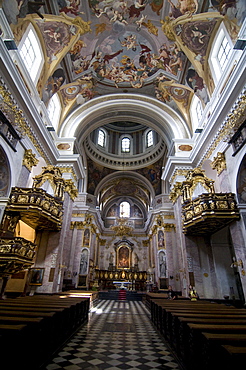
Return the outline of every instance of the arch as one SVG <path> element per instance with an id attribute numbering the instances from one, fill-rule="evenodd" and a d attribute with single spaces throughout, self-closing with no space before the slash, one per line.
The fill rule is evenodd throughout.
<path id="1" fill-rule="evenodd" d="M 165 104 L 153 98 L 137 95 L 125 94 L 122 99 L 122 94 L 116 94 L 114 95 L 108 95 L 106 100 L 102 97 L 96 98 L 77 108 L 64 122 L 60 128 L 59 133 L 60 137 L 76 137 L 79 143 L 83 142 L 90 132 L 101 126 L 112 122 L 116 119 L 119 121 L 129 119 L 133 121 L 149 127 L 158 132 L 165 141 L 168 147 L 171 146 L 173 138 L 191 138 L 190 130 L 184 120 L 171 108 Z"/>
<path id="2" fill-rule="evenodd" d="M 128 196 L 127 198 L 122 196 L 111 199 L 106 203 L 101 215 L 102 219 L 109 218 L 115 218 L 120 216 L 119 205 L 121 202 L 126 201 L 130 204 L 130 212 L 131 210 L 130 218 L 140 218 L 146 220 L 147 218 L 147 208 L 143 203 L 142 201 L 136 198 L 130 197 Z M 134 216 L 134 209 L 139 212 L 140 210 L 141 216 Z"/>
<path id="3" fill-rule="evenodd" d="M 246 204 L 246 156 L 245 154 L 241 162 L 238 170 L 237 181 L 237 194 L 238 202 L 241 204 Z"/>
<path id="4" fill-rule="evenodd" d="M 96 188 L 94 193 L 95 197 L 99 200 L 97 201 L 100 202 L 100 193 L 107 187 L 111 184 L 113 180 L 121 179 L 122 178 L 126 178 L 133 181 L 136 185 L 139 181 L 140 186 L 141 185 L 146 189 L 149 197 L 149 204 L 150 206 L 155 196 L 154 190 L 150 182 L 147 178 L 140 174 L 136 172 L 125 171 L 124 173 L 119 173 L 121 172 L 115 173 L 115 172 L 104 177 L 100 182 Z"/>
<path id="5" fill-rule="evenodd" d="M 0 197 L 7 197 L 9 193 L 11 185 L 11 175 L 10 166 L 7 155 L 6 156 L 5 152 L 1 146 L 0 147 Z"/>

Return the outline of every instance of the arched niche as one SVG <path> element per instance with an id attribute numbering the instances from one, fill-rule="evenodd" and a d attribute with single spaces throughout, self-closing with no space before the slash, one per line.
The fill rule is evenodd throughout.
<path id="1" fill-rule="evenodd" d="M 160 278 L 166 278 L 166 269 L 167 271 L 166 264 L 166 252 L 164 250 L 160 250 L 158 254 L 159 273 Z"/>
<path id="2" fill-rule="evenodd" d="M 88 268 L 89 254 L 89 250 L 86 248 L 82 248 L 80 260 L 80 264 L 79 275 L 87 275 L 88 273 Z"/>

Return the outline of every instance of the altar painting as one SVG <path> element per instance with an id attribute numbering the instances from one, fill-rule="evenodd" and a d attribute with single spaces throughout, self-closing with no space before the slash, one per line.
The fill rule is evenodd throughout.
<path id="1" fill-rule="evenodd" d="M 130 267 L 130 263 L 131 255 L 129 247 L 125 245 L 118 247 L 117 260 L 117 267 L 120 269 L 129 269 Z"/>

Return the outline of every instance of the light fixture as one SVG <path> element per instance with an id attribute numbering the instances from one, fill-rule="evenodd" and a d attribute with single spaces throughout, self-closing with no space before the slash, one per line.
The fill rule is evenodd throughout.
<path id="1" fill-rule="evenodd" d="M 238 39 L 235 44 L 233 49 L 238 50 L 244 50 L 244 49 L 246 45 L 246 40 Z"/>

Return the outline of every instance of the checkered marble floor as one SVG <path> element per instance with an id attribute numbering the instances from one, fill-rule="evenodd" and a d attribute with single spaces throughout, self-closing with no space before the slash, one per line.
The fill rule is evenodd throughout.
<path id="1" fill-rule="evenodd" d="M 90 311 L 88 323 L 83 326 L 66 344 L 44 369 L 51 370 L 60 369 L 75 370 L 80 369 L 95 370 L 99 369 L 112 370 L 128 369 L 137 370 L 166 369 L 181 369 L 168 346 L 153 326 L 151 321 L 149 312 L 141 301 L 122 301 L 102 300 Z"/>

